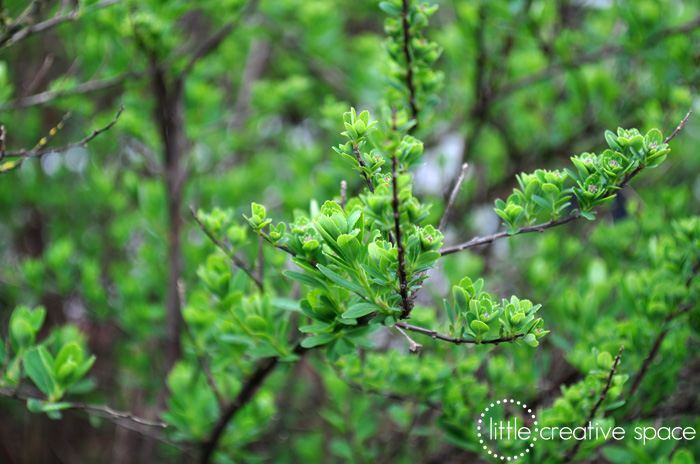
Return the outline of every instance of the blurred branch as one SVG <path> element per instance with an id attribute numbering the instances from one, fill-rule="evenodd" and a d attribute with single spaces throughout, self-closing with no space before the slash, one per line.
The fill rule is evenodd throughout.
<path id="1" fill-rule="evenodd" d="M 197 342 L 195 335 L 187 322 L 183 316 L 185 330 L 193 345 L 195 351 L 195 355 L 205 376 L 206 380 L 213 392 L 220 408 L 223 409 L 225 403 L 214 378 L 209 365 Z M 185 287 L 183 280 L 181 278 L 178 283 L 178 289 L 180 293 L 180 298 L 179 300 L 182 306 L 186 300 Z"/>
<path id="2" fill-rule="evenodd" d="M 129 79 L 138 79 L 142 77 L 143 73 L 127 72 L 111 78 L 91 80 L 77 85 L 69 89 L 63 90 L 52 90 L 43 92 L 33 95 L 8 103 L 0 105 L 0 112 L 14 109 L 46 104 L 58 98 L 76 95 L 80 95 L 92 92 L 106 89 L 120 85 Z"/>
<path id="3" fill-rule="evenodd" d="M 214 453 L 220 439 L 230 422 L 243 407 L 251 400 L 268 377 L 275 369 L 279 364 L 279 357 L 270 357 L 260 361 L 257 368 L 251 376 L 244 382 L 242 387 L 235 399 L 225 408 L 214 426 L 209 437 L 202 445 L 202 452 L 200 460 L 201 464 L 208 464 L 212 461 Z M 292 353 L 297 355 L 301 355 L 309 350 L 298 344 Z"/>
<path id="4" fill-rule="evenodd" d="M 13 161 L 9 161 L 0 166 L 0 173 L 11 171 L 20 167 L 29 157 L 38 157 L 50 153 L 56 153 L 63 152 L 72 148 L 80 146 L 84 147 L 89 142 L 102 133 L 108 130 L 115 125 L 124 109 L 122 104 L 114 119 L 110 123 L 103 127 L 95 130 L 89 135 L 80 141 L 71 143 L 61 147 L 49 148 L 45 147 L 47 140 L 52 136 L 63 126 L 63 121 L 55 128 L 51 129 L 49 135 L 41 139 L 41 140 L 34 149 L 28 151 L 24 149 L 17 151 L 6 152 L 4 156 L 8 158 L 13 157 L 20 159 Z"/>
<path id="5" fill-rule="evenodd" d="M 621 346 L 617 355 L 614 359 L 614 362 L 607 379 L 607 383 L 601 393 L 598 400 L 590 412 L 583 424 L 583 428 L 586 428 L 589 423 L 594 419 L 595 415 L 602 404 L 607 397 L 607 395 L 611 387 L 613 378 L 616 373 L 616 370 L 625 346 Z M 564 456 L 564 463 L 569 463 L 581 447 L 582 442 L 581 440 L 577 440 L 574 446 L 568 450 Z"/>
<path id="6" fill-rule="evenodd" d="M 223 251 L 226 256 L 233 261 L 233 263 L 247 274 L 255 283 L 262 293 L 263 290 L 263 284 L 261 279 L 255 275 L 253 271 L 242 259 L 235 255 L 235 252 L 220 240 L 206 227 L 197 214 L 194 206 L 190 206 L 190 212 L 200 228 L 205 234 L 219 249 Z"/>
<path id="7" fill-rule="evenodd" d="M 127 420 L 144 426 L 162 428 L 166 428 L 169 426 L 165 422 L 157 420 L 152 420 L 139 417 L 129 412 L 117 411 L 107 406 L 75 402 L 62 402 L 60 403 L 68 406 L 62 410 L 81 410 L 93 415 L 96 415 L 113 421 L 122 420 Z M 31 399 L 42 400 L 42 398 L 27 394 L 23 391 L 17 391 L 13 389 L 2 387 L 0 390 L 0 396 L 17 400 L 24 401 Z"/>
<path id="8" fill-rule="evenodd" d="M 456 181 L 444 212 L 441 218 L 438 228 L 442 232 L 447 223 L 451 211 L 457 196 L 460 190 L 466 174 L 469 165 L 465 162 L 462 166 L 461 172 L 459 176 Z"/>
<path id="9" fill-rule="evenodd" d="M 416 122 L 409 131 L 409 133 L 415 131 L 418 126 L 418 110 L 416 102 L 416 91 L 413 79 L 413 74 L 412 57 L 410 49 L 411 36 L 408 18 L 409 12 L 409 0 L 402 0 L 402 13 L 401 17 L 402 21 L 403 39 L 403 52 L 406 64 L 406 85 L 409 91 L 408 100 L 411 111 L 411 118 Z"/>
<path id="10" fill-rule="evenodd" d="M 536 225 L 522 227 L 517 234 L 510 235 L 506 232 L 500 232 L 489 236 L 481 237 L 475 237 L 467 242 L 442 249 L 440 252 L 443 256 L 474 247 L 491 243 L 498 239 L 510 236 L 533 232 L 543 232 L 549 228 L 556 227 L 580 218 L 582 213 L 576 212 L 565 217 Z M 639 165 L 636 169 L 626 176 L 619 185 L 620 189 L 627 187 L 632 179 L 644 169 L 644 165 Z M 692 113 L 693 109 L 691 108 L 680 123 L 673 133 L 666 138 L 664 143 L 669 143 L 679 132 L 685 124 Z M 607 196 L 615 195 L 617 191 L 611 193 Z"/>
<path id="11" fill-rule="evenodd" d="M 205 57 L 212 52 L 217 49 L 222 42 L 245 16 L 249 12 L 246 10 L 253 9 L 257 4 L 258 0 L 250 0 L 242 8 L 239 14 L 234 20 L 230 21 L 223 26 L 214 34 L 202 42 L 200 46 L 195 49 L 190 56 L 188 63 L 185 68 L 178 77 L 178 79 L 184 79 L 192 70 L 199 60 Z"/>
<path id="12" fill-rule="evenodd" d="M 628 400 L 632 398 L 640 386 L 642 381 L 656 356 L 657 355 L 663 341 L 671 329 L 669 325 L 672 321 L 686 313 L 693 307 L 693 302 L 686 302 L 680 306 L 677 310 L 667 315 L 662 324 L 663 329 L 658 335 L 654 341 L 651 348 L 640 369 L 633 381 L 629 392 L 627 396 Z M 695 264 L 690 275 L 684 285 L 689 288 L 694 278 L 700 270 L 700 261 Z"/>
<path id="13" fill-rule="evenodd" d="M 458 345 L 463 344 L 492 344 L 497 345 L 506 342 L 512 342 L 524 336 L 524 334 L 519 334 L 512 337 L 502 337 L 497 339 L 485 340 L 478 343 L 474 340 L 453 337 L 439 333 L 433 330 L 420 327 L 401 322 L 396 322 L 393 326 L 406 330 L 429 336 L 434 339 L 438 339 Z"/>
<path id="14" fill-rule="evenodd" d="M 0 48 L 5 47 L 9 47 L 30 36 L 39 33 L 52 29 L 61 24 L 76 20 L 87 11 L 104 8 L 120 2 L 123 0 L 104 0 L 81 11 L 79 8 L 73 10 L 66 14 L 58 16 L 39 23 L 22 27 L 24 23 L 28 22 L 29 16 L 25 17 L 21 16 L 10 25 L 5 33 L 0 36 Z M 34 1 L 28 9 L 35 3 L 40 4 L 44 2 L 39 1 Z"/>

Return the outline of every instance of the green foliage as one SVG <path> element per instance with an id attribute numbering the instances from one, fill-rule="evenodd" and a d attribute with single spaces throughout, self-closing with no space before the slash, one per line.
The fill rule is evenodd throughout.
<path id="1" fill-rule="evenodd" d="M 91 415 L 91 437 L 63 437 L 82 463 L 116 460 L 102 449 L 117 450 L 125 461 L 174 462 L 199 453 L 216 437 L 208 462 L 396 462 L 475 461 L 484 458 L 474 420 L 492 399 L 510 397 L 532 404 L 542 425 L 583 426 L 586 419 L 628 431 L 657 424 L 700 427 L 692 405 L 696 404 L 700 241 L 695 115 L 677 135 L 671 131 L 697 97 L 698 6 L 692 2 L 560 2 L 359 0 L 354 2 L 305 0 L 81 3 L 75 18 L 18 42 L 0 42 L 0 108 L 7 151 L 70 145 L 110 122 L 121 102 L 126 108 L 114 126 L 86 144 L 45 156 L 2 158 L 0 184 L 0 305 L 5 333 L 0 341 L 0 395 L 8 426 L 23 433 L 21 443 L 48 443 L 34 412 L 57 418 L 69 408 Z M 616 463 L 689 463 L 698 453 L 697 441 L 586 441 L 574 452 L 572 441 L 538 441 L 531 460 L 542 463 L 602 459 Z M 124 446 L 97 417 L 146 431 L 163 445 Z M 0 37 L 12 29 L 32 2 L 4 1 Z M 70 2 L 48 2 L 17 30 L 69 12 Z M 21 459 L 42 462 L 55 459 L 49 446 L 23 446 Z M 223 30 L 224 40 L 192 62 L 195 53 Z M 450 197 L 462 164 L 470 163 L 464 183 Z M 181 112 L 169 126 L 162 119 L 170 108 Z M 589 153 L 604 135 L 608 148 Z M 83 94 L 85 82 L 98 82 L 97 90 Z M 172 146 L 183 149 L 173 165 Z M 436 226 L 448 208 L 446 227 Z"/>

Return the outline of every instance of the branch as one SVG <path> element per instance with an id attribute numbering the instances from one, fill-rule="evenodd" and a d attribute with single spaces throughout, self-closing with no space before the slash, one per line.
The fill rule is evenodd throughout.
<path id="1" fill-rule="evenodd" d="M 395 326 L 394 327 L 399 333 L 405 337 L 409 344 L 409 348 L 410 352 L 414 353 L 418 352 L 418 351 L 423 345 L 416 342 L 405 333 L 406 332 L 399 327 Z"/>
<path id="2" fill-rule="evenodd" d="M 448 221 L 451 210 L 456 199 L 457 195 L 461 189 L 462 184 L 465 178 L 466 172 L 468 168 L 468 164 L 464 163 L 462 166 L 461 172 L 459 176 L 456 181 L 444 212 L 439 224 L 438 229 L 442 232 Z"/>
<path id="3" fill-rule="evenodd" d="M 635 377 L 628 395 L 628 399 L 632 398 L 636 392 L 657 354 L 663 341 L 670 330 L 669 323 L 689 311 L 693 306 L 693 302 L 686 302 L 679 307 L 676 311 L 666 316 L 662 324 L 663 329 L 656 338 L 647 356 L 644 361 L 640 370 Z M 692 269 L 691 274 L 687 280 L 685 285 L 689 288 L 692 282 L 693 278 L 697 275 L 700 270 L 700 260 Z"/>
<path id="4" fill-rule="evenodd" d="M 360 152 L 358 146 L 353 144 L 353 151 L 357 159 L 360 166 L 363 167 L 367 167 L 366 163 L 362 160 Z M 371 193 L 374 193 L 374 189 L 373 184 L 371 178 L 367 176 L 367 175 L 364 171 L 360 171 L 366 182 Z"/>
<path id="5" fill-rule="evenodd" d="M 406 84 L 409 91 L 409 104 L 411 111 L 411 116 L 415 123 L 410 130 L 411 133 L 416 130 L 418 126 L 418 121 L 417 119 L 418 111 L 416 103 L 416 93 L 413 79 L 412 58 L 410 50 L 410 42 L 411 38 L 410 31 L 410 27 L 408 22 L 409 8 L 409 0 L 403 0 L 402 5 L 402 25 L 404 42 L 403 45 L 403 51 L 406 63 Z"/>
<path id="6" fill-rule="evenodd" d="M 222 242 L 206 227 L 198 216 L 194 206 L 190 205 L 190 212 L 200 228 L 215 245 L 224 252 L 227 257 L 232 260 L 234 264 L 246 273 L 255 283 L 260 290 L 263 291 L 263 283 L 253 272 L 247 264 L 235 254 L 234 250 L 232 250 Z"/>
<path id="7" fill-rule="evenodd" d="M 252 0 L 243 6 L 239 15 L 234 20 L 230 21 L 223 26 L 215 33 L 204 41 L 191 55 L 187 65 L 177 78 L 182 79 L 190 73 L 198 61 L 206 56 L 217 48 L 235 27 L 245 15 L 248 8 L 252 8 L 256 5 L 258 0 Z"/>
<path id="8" fill-rule="evenodd" d="M 39 157 L 48 153 L 57 153 L 66 151 L 72 148 L 80 146 L 85 147 L 89 142 L 102 133 L 105 132 L 115 125 L 124 109 L 122 104 L 115 117 L 110 123 L 103 127 L 95 130 L 89 135 L 80 141 L 71 143 L 61 147 L 50 148 L 46 148 L 45 144 L 49 137 L 53 136 L 57 129 L 61 129 L 63 121 L 55 128 L 50 131 L 49 135 L 41 140 L 34 149 L 28 151 L 24 149 L 17 151 L 6 152 L 5 157 L 14 157 L 20 159 L 13 161 L 9 161 L 0 166 L 0 173 L 2 173 L 17 169 L 30 157 Z"/>
<path id="9" fill-rule="evenodd" d="M 598 400 L 590 412 L 583 425 L 584 428 L 594 419 L 595 415 L 604 402 L 611 387 L 613 378 L 616 372 L 617 367 L 619 363 L 624 346 L 621 346 L 617 355 L 614 359 L 614 362 L 607 379 L 607 382 Z M 574 457 L 580 448 L 582 441 L 578 440 L 575 444 L 564 456 L 564 462 L 567 463 Z"/>
<path id="10" fill-rule="evenodd" d="M 442 249 L 440 252 L 443 256 L 474 247 L 491 243 L 498 239 L 509 236 L 507 232 L 503 231 L 489 236 L 481 237 L 475 237 L 467 242 Z M 567 223 L 580 218 L 581 216 L 580 212 L 576 212 L 565 217 L 558 219 L 535 225 L 522 227 L 517 234 L 510 235 L 518 235 L 533 232 L 543 232 L 548 229 L 554 227 Z M 618 187 L 622 189 L 628 186 L 631 180 L 645 168 L 640 164 L 637 168 L 625 177 Z M 664 143 L 668 143 L 676 136 L 686 123 L 692 113 L 693 109 L 691 108 L 680 123 L 673 133 L 666 138 Z M 608 196 L 615 195 L 617 191 L 609 192 Z"/>
<path id="11" fill-rule="evenodd" d="M 167 428 L 168 424 L 162 421 L 146 419 L 136 416 L 129 412 L 117 411 L 107 406 L 75 402 L 60 402 L 69 406 L 63 410 L 81 410 L 93 415 L 97 415 L 101 417 L 106 418 L 112 421 L 123 420 L 127 420 L 145 426 L 163 428 Z M 28 395 L 22 392 L 14 391 L 16 389 L 0 388 L 0 396 L 14 399 L 22 401 L 26 401 L 30 399 L 42 400 L 43 398 L 36 397 Z"/>
<path id="12" fill-rule="evenodd" d="M 394 153 L 392 159 L 392 185 L 393 191 L 392 204 L 394 220 L 394 228 L 397 251 L 398 251 L 398 268 L 397 272 L 399 279 L 399 286 L 402 310 L 400 317 L 402 319 L 409 319 L 413 304 L 408 297 L 408 284 L 407 280 L 405 254 L 403 246 L 400 225 L 400 218 L 399 203 L 397 182 L 397 166 L 398 162 L 396 153 Z"/>
<path id="13" fill-rule="evenodd" d="M 0 105 L 0 111 L 5 111 L 14 109 L 46 104 L 60 97 L 78 95 L 84 94 L 117 86 L 131 78 L 137 79 L 141 77 L 143 73 L 126 72 L 115 77 L 88 81 L 66 90 L 52 90 L 43 92 L 8 103 Z"/>
<path id="14" fill-rule="evenodd" d="M 34 34 L 40 33 L 54 28 L 63 23 L 76 20 L 81 16 L 81 12 L 79 9 L 75 9 L 64 15 L 58 16 L 34 25 L 30 25 L 7 37 L 0 38 L 0 46 L 5 47 L 9 47 Z M 123 0 L 105 0 L 87 8 L 87 10 L 94 9 L 100 9 L 120 2 Z"/>
<path id="15" fill-rule="evenodd" d="M 255 372 L 247 379 L 236 397 L 223 411 L 215 425 L 209 437 L 202 445 L 202 452 L 200 460 L 201 464 L 210 464 L 217 445 L 221 437 L 225 431 L 229 423 L 235 416 L 254 396 L 270 374 L 271 374 L 279 363 L 279 357 L 273 357 L 261 360 Z M 298 345 L 294 350 L 294 354 L 301 355 L 308 350 Z"/>
<path id="16" fill-rule="evenodd" d="M 402 322 L 396 322 L 393 326 L 406 330 L 429 336 L 434 339 L 438 339 L 458 345 L 463 344 L 492 344 L 497 345 L 506 342 L 512 342 L 524 336 L 524 334 L 520 334 L 510 337 L 502 337 L 497 339 L 483 340 L 478 343 L 474 340 L 461 338 L 457 338 L 442 334 L 430 329 L 426 329 L 421 327 L 412 325 Z"/>

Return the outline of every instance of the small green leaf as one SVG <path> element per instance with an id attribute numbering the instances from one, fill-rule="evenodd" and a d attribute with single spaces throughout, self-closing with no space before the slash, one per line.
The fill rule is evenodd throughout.
<path id="1" fill-rule="evenodd" d="M 54 377 L 54 359 L 45 347 L 41 346 L 29 348 L 24 357 L 24 366 L 27 373 L 30 378 L 43 393 L 50 397 L 56 393 L 56 381 Z"/>
<path id="2" fill-rule="evenodd" d="M 305 348 L 311 348 L 329 343 L 336 338 L 335 334 L 329 333 L 322 333 L 305 339 L 301 341 L 301 346 Z"/>
<path id="3" fill-rule="evenodd" d="M 378 310 L 377 306 L 371 303 L 364 302 L 360 302 L 348 308 L 341 316 L 345 319 L 354 319 L 365 316 L 369 314 Z"/>

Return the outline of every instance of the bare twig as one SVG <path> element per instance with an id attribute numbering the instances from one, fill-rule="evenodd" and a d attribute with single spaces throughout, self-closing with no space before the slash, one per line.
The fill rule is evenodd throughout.
<path id="1" fill-rule="evenodd" d="M 14 109 L 46 104 L 61 97 L 86 94 L 92 92 L 106 89 L 120 85 L 129 79 L 138 79 L 142 77 L 143 73 L 126 72 L 115 77 L 88 81 L 65 90 L 55 90 L 43 92 L 20 99 L 15 101 L 0 105 L 0 111 L 5 111 Z"/>
<path id="2" fill-rule="evenodd" d="M 457 179 L 453 188 L 444 212 L 441 219 L 439 224 L 438 229 L 442 231 L 446 225 L 452 208 L 458 194 L 461 189 L 462 184 L 465 178 L 466 173 L 469 165 L 465 162 L 462 166 L 460 175 Z"/>
<path id="3" fill-rule="evenodd" d="M 225 253 L 227 257 L 232 260 L 234 264 L 246 273 L 255 283 L 260 290 L 263 291 L 263 283 L 243 260 L 236 256 L 234 250 L 232 250 L 217 238 L 203 223 L 197 214 L 194 206 L 190 206 L 190 212 L 200 228 L 215 245 Z"/>
<path id="4" fill-rule="evenodd" d="M 416 130 L 418 126 L 418 119 L 417 121 L 418 110 L 416 102 L 416 92 L 413 80 L 413 76 L 412 57 L 410 49 L 410 43 L 411 39 L 409 21 L 408 23 L 409 7 L 409 0 L 403 0 L 402 5 L 402 12 L 403 46 L 403 51 L 406 64 L 406 84 L 409 92 L 409 96 L 408 100 L 411 111 L 411 118 L 416 122 L 409 131 L 411 132 Z"/>
<path id="5" fill-rule="evenodd" d="M 502 337 L 497 339 L 483 340 L 478 343 L 474 340 L 453 337 L 439 333 L 433 330 L 420 327 L 401 322 L 397 322 L 393 325 L 399 328 L 429 336 L 434 339 L 437 339 L 459 345 L 462 344 L 492 344 L 497 345 L 506 342 L 512 342 L 524 336 L 524 334 L 519 334 L 512 337 Z"/>
<path id="6" fill-rule="evenodd" d="M 0 47 L 9 47 L 34 34 L 40 33 L 54 28 L 57 26 L 66 22 L 73 21 L 80 17 L 80 9 L 75 9 L 64 15 L 54 17 L 45 21 L 33 25 L 29 25 L 10 35 L 5 34 L 0 40 Z M 98 9 L 110 6 L 123 0 L 105 0 L 87 8 L 92 9 Z"/>
<path id="7" fill-rule="evenodd" d="M 614 359 L 614 362 L 607 379 L 607 383 L 601 393 L 598 400 L 590 412 L 583 424 L 584 428 L 593 420 L 598 410 L 602 405 L 612 385 L 612 381 L 619 363 L 624 346 L 621 346 L 617 355 Z M 580 448 L 582 442 L 581 440 L 577 440 L 574 446 L 568 450 L 564 457 L 564 462 L 567 463 L 574 457 Z"/>
<path id="8" fill-rule="evenodd" d="M 398 165 L 397 152 L 392 155 L 392 185 L 393 191 L 392 204 L 394 220 L 394 231 L 396 244 L 398 255 L 398 266 L 397 273 L 399 280 L 399 288 L 401 299 L 401 303 L 402 309 L 400 319 L 409 319 L 413 304 L 408 295 L 408 284 L 406 270 L 405 252 L 403 246 L 400 225 L 400 216 L 397 180 L 398 173 L 397 166 Z"/>
<path id="9" fill-rule="evenodd" d="M 46 148 L 46 142 L 63 126 L 63 121 L 50 131 L 49 135 L 41 139 L 34 149 L 28 150 L 23 149 L 18 151 L 5 152 L 5 157 L 15 157 L 20 159 L 13 161 L 9 161 L 0 166 L 0 173 L 11 171 L 19 168 L 29 157 L 39 157 L 49 153 L 56 153 L 63 152 L 72 148 L 80 146 L 85 147 L 89 142 L 102 133 L 108 130 L 115 125 L 125 107 L 122 105 L 114 118 L 110 123 L 103 127 L 95 130 L 89 135 L 80 141 L 71 143 L 61 147 Z M 65 120 L 69 115 L 66 115 L 63 120 Z"/>
<path id="10" fill-rule="evenodd" d="M 340 207 L 344 209 L 347 198 L 347 183 L 345 180 L 341 180 L 340 187 Z M 3 125 L 3 129 L 4 131 L 4 127 Z"/>
<path id="11" fill-rule="evenodd" d="M 139 417 L 129 412 L 115 410 L 107 406 L 75 402 L 66 402 L 66 410 L 82 410 L 91 413 L 96 413 L 102 417 L 112 420 L 123 419 L 145 426 L 161 428 L 167 428 L 168 426 L 165 422 L 157 420 L 152 420 Z M 31 396 L 14 388 L 0 388 L 0 396 L 24 401 L 32 399 L 42 400 L 42 398 Z"/>
<path id="12" fill-rule="evenodd" d="M 198 61 L 214 51 L 233 30 L 240 21 L 246 14 L 248 9 L 254 8 L 258 0 L 251 0 L 245 5 L 244 5 L 239 14 L 235 19 L 227 23 L 211 36 L 202 42 L 198 48 L 191 54 L 188 63 L 183 71 L 178 77 L 178 79 L 182 79 L 191 72 Z"/>
<path id="13" fill-rule="evenodd" d="M 4 125 L 0 125 L 0 162 L 6 155 L 6 130 Z"/>
<path id="14" fill-rule="evenodd" d="M 398 328 L 395 324 L 394 328 L 405 337 L 409 344 L 409 348 L 410 352 L 415 353 L 424 345 L 422 345 L 416 342 L 406 334 L 406 332 L 399 327 Z"/>
<path id="15" fill-rule="evenodd" d="M 443 256 L 474 247 L 491 243 L 498 239 L 509 236 L 508 232 L 500 232 L 489 236 L 481 237 L 476 237 L 464 243 L 444 248 L 440 252 Z M 580 212 L 576 212 L 568 216 L 558 219 L 535 225 L 522 227 L 516 235 L 533 232 L 543 232 L 548 229 L 554 227 L 567 223 L 580 218 L 581 216 Z M 627 187 L 631 180 L 645 168 L 640 164 L 637 168 L 625 177 L 618 187 L 621 189 Z M 685 124 L 692 113 L 692 107 L 680 123 L 673 133 L 667 137 L 664 143 L 668 143 L 675 137 Z M 607 196 L 615 195 L 617 191 L 612 191 Z"/>

